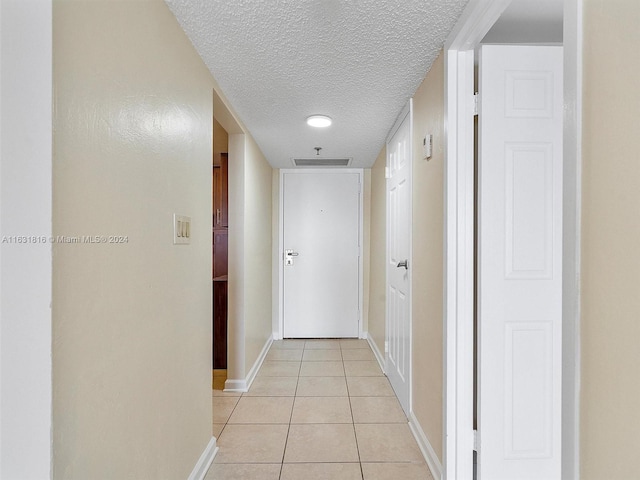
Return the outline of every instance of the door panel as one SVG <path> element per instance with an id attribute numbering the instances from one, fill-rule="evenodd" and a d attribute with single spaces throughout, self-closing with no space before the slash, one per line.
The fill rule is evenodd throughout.
<path id="1" fill-rule="evenodd" d="M 213 369 L 227 369 L 227 281 L 213 281 L 213 330 L 212 334 L 213 342 Z"/>
<path id="2" fill-rule="evenodd" d="M 360 173 L 324 173 L 283 173 L 283 245 L 285 250 L 291 250 L 295 256 L 290 256 L 284 267 L 284 338 L 311 338 L 358 337 L 359 329 L 360 179 Z"/>
<path id="3" fill-rule="evenodd" d="M 387 160 L 389 175 L 387 182 L 388 225 L 387 258 L 387 342 L 386 373 L 406 414 L 409 415 L 410 379 L 410 285 L 409 264 L 405 267 L 397 265 L 403 262 L 409 262 L 410 252 L 410 222 L 411 202 L 410 179 L 411 160 L 410 125 L 410 108 L 387 146 Z"/>
<path id="4" fill-rule="evenodd" d="M 213 230 L 213 279 L 228 275 L 228 229 L 219 229 L 217 230 Z"/>
<path id="5" fill-rule="evenodd" d="M 214 228 L 228 228 L 228 153 L 221 153 L 214 156 L 213 195 L 213 220 Z"/>
<path id="6" fill-rule="evenodd" d="M 480 58 L 479 173 L 479 277 L 478 300 L 479 338 L 479 398 L 478 402 L 479 456 L 478 468 L 479 478 L 487 480 L 542 479 L 561 479 L 561 430 L 562 225 L 562 46 L 482 46 Z"/>

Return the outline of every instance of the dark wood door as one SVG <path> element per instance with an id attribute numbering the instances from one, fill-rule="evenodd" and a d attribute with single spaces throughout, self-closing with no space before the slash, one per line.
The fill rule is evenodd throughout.
<path id="1" fill-rule="evenodd" d="M 227 280 L 213 280 L 213 369 L 227 369 Z"/>

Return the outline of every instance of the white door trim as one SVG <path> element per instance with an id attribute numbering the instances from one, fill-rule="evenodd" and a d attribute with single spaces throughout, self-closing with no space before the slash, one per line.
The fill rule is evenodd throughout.
<path id="1" fill-rule="evenodd" d="M 579 0 L 564 0 L 563 38 L 564 60 L 563 70 L 564 82 L 564 114 L 563 155 L 564 159 L 563 172 L 563 240 L 563 351 L 562 392 L 563 398 L 562 421 L 562 479 L 579 480 L 580 476 L 580 322 L 581 226 L 582 191 L 581 187 L 582 171 L 582 96 L 583 2 Z"/>
<path id="2" fill-rule="evenodd" d="M 359 193 L 359 234 L 358 289 L 358 307 L 359 311 L 358 320 L 358 334 L 359 338 L 366 338 L 363 329 L 363 253 L 364 244 L 363 240 L 364 200 L 364 173 L 363 169 L 317 168 L 297 168 L 293 169 L 280 169 L 279 174 L 278 240 L 278 315 L 277 330 L 273 332 L 273 340 L 283 339 L 284 325 L 284 229 L 284 174 L 301 174 L 316 173 L 327 174 L 331 173 L 348 174 L 358 174 L 360 186 Z"/>
<path id="3" fill-rule="evenodd" d="M 511 0 L 499 0 L 495 1 L 471 0 L 445 45 L 445 159 L 445 250 L 444 353 L 444 401 L 443 437 L 444 454 L 443 465 L 445 479 L 472 480 L 474 439 L 473 428 L 473 374 L 474 242 L 474 50 Z"/>
<path id="4" fill-rule="evenodd" d="M 473 427 L 473 219 L 474 212 L 473 153 L 473 107 L 474 49 L 512 0 L 471 0 L 445 43 L 445 154 L 446 158 L 445 183 L 445 240 L 444 365 L 444 410 L 443 414 L 444 478 L 465 480 L 473 477 L 472 451 L 474 442 Z M 564 195 L 563 323 L 563 478 L 579 479 L 579 393 L 580 383 L 579 304 L 580 254 L 582 67 L 582 3 L 578 0 L 564 0 L 564 59 L 565 81 L 564 154 Z"/>
<path id="5" fill-rule="evenodd" d="M 53 268 L 52 264 L 53 204 L 52 190 L 53 162 L 53 110 L 54 100 L 52 62 L 54 49 L 52 30 L 53 25 L 52 0 L 37 0 L 28 2 L 0 2 L 0 42 L 3 48 L 0 57 L 1 109 L 0 124 L 2 170 L 0 177 L 0 202 L 3 208 L 0 223 L 0 236 L 37 235 L 41 242 L 28 245 L 0 244 L 0 350 L 3 361 L 0 381 L 0 477 L 51 479 L 53 474 L 52 409 L 52 303 Z"/>

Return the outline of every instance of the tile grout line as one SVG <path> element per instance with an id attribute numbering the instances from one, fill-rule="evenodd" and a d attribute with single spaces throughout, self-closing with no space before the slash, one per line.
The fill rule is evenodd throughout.
<path id="1" fill-rule="evenodd" d="M 357 433 L 355 425 L 355 420 L 353 412 L 353 409 L 351 401 L 351 394 L 350 392 L 346 374 L 346 370 L 344 366 L 344 356 L 343 359 L 343 368 L 345 375 L 345 382 L 347 390 L 347 396 L 349 403 L 350 410 L 352 419 L 352 423 L 357 454 L 358 456 L 358 463 L 360 468 L 361 478 L 364 479 L 364 475 L 361 457 L 360 454 Z M 341 346 L 341 357 L 342 355 L 342 344 Z"/>
<path id="2" fill-rule="evenodd" d="M 283 451 L 280 467 L 279 480 L 281 480 L 284 466 L 284 461 L 286 454 L 288 443 L 289 436 L 291 427 L 293 414 L 296 402 L 298 387 L 300 376 L 302 364 L 302 360 L 304 357 L 304 353 L 306 345 L 306 340 L 304 346 L 303 344 L 302 354 L 298 371 L 298 374 L 296 378 L 296 387 L 294 393 L 292 406 L 290 414 L 289 422 L 287 428 L 287 437 L 286 435 Z"/>

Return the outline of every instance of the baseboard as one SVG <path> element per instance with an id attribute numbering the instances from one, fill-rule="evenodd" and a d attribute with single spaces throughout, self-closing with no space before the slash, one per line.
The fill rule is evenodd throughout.
<path id="1" fill-rule="evenodd" d="M 373 339 L 370 336 L 366 335 L 366 338 L 379 364 L 382 370 L 386 375 L 385 362 L 385 358 L 381 353 L 377 345 Z"/>
<path id="2" fill-rule="evenodd" d="M 273 342 L 273 335 L 271 335 L 265 343 L 261 352 L 247 375 L 245 379 L 227 379 L 225 382 L 225 386 L 224 391 L 233 392 L 247 392 L 255 378 L 266 357 L 267 354 Z"/>
<path id="3" fill-rule="evenodd" d="M 265 343 L 261 352 L 247 375 L 246 381 L 247 389 L 248 390 L 253 382 L 259 370 L 262 365 L 271 346 L 273 342 L 273 335 L 271 335 Z"/>
<path id="4" fill-rule="evenodd" d="M 247 383 L 245 379 L 228 379 L 225 381 L 224 392 L 241 392 L 243 393 L 248 391 Z"/>
<path id="5" fill-rule="evenodd" d="M 188 478 L 188 480 L 203 480 L 207 473 L 219 449 L 216 444 L 216 438 L 212 437 Z"/>
<path id="6" fill-rule="evenodd" d="M 414 413 L 412 411 L 409 416 L 409 427 L 414 436 L 423 455 L 434 479 L 439 480 L 443 480 L 443 470 L 442 465 L 428 439 Z"/>

